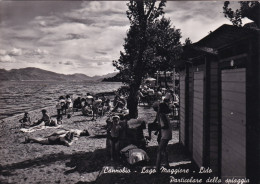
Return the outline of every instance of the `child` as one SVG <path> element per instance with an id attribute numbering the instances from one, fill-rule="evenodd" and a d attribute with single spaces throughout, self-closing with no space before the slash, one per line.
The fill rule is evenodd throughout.
<path id="1" fill-rule="evenodd" d="M 24 117 L 18 121 L 21 123 L 21 127 L 23 128 L 28 127 L 31 125 L 31 120 L 29 116 L 29 114 L 30 113 L 26 112 L 24 113 Z"/>
<path id="2" fill-rule="evenodd" d="M 67 95 L 66 98 L 66 104 L 67 114 L 67 118 L 70 118 L 73 111 L 73 104 L 71 99 L 69 95 Z"/>
<path id="3" fill-rule="evenodd" d="M 62 120 L 62 106 L 60 102 L 60 99 L 59 99 L 56 105 L 57 112 L 57 116 L 60 117 L 61 117 Z"/>
<path id="4" fill-rule="evenodd" d="M 62 115 L 58 115 L 57 118 L 57 125 L 59 125 L 63 124 L 62 119 Z"/>
<path id="5" fill-rule="evenodd" d="M 59 97 L 59 102 L 61 106 L 61 114 L 66 114 L 66 102 L 64 97 L 62 96 Z"/>
<path id="6" fill-rule="evenodd" d="M 117 159 L 119 151 L 119 133 L 121 128 L 122 128 L 119 124 L 119 118 L 120 120 L 119 116 L 113 116 L 112 121 L 113 121 L 108 128 L 109 135 L 109 139 L 111 147 L 110 151 L 111 155 L 111 161 L 115 160 L 113 159 L 115 158 Z"/>
<path id="7" fill-rule="evenodd" d="M 104 104 L 103 109 L 103 116 L 104 114 L 104 113 L 109 112 L 111 108 L 110 101 L 110 99 L 107 99 Z"/>

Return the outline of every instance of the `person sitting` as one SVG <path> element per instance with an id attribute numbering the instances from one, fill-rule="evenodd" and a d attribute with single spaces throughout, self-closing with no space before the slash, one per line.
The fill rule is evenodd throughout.
<path id="1" fill-rule="evenodd" d="M 126 99 L 125 101 L 124 96 L 123 98 L 122 96 L 118 98 L 117 102 L 112 111 L 113 112 L 120 112 L 121 113 L 125 107 L 126 105 Z"/>
<path id="2" fill-rule="evenodd" d="M 23 128 L 30 127 L 31 123 L 31 119 L 28 112 L 25 112 L 24 115 L 24 117 L 18 121 L 21 123 L 21 128 Z"/>
<path id="3" fill-rule="evenodd" d="M 47 111 L 48 110 L 44 109 L 40 112 L 42 112 L 42 118 L 39 120 L 35 122 L 31 125 L 32 126 L 30 127 L 39 125 L 50 126 L 57 126 L 57 122 L 53 120 L 52 121 L 50 117 L 47 113 Z"/>
<path id="4" fill-rule="evenodd" d="M 88 131 L 86 130 L 70 129 L 72 130 L 62 130 L 54 133 L 50 135 L 43 138 L 38 138 L 26 137 L 25 139 L 25 143 L 37 143 L 51 145 L 56 145 L 56 144 L 68 146 L 72 145 L 73 142 L 81 136 L 88 136 L 90 135 Z"/>
<path id="5" fill-rule="evenodd" d="M 60 95 L 59 100 L 61 107 L 61 114 L 66 114 L 66 102 L 64 97 L 62 95 L 61 97 Z"/>
<path id="6" fill-rule="evenodd" d="M 138 93 L 138 99 L 139 105 L 142 101 L 143 105 L 146 105 L 144 104 L 146 101 L 146 95 L 145 97 L 141 91 L 141 89 L 139 89 L 137 93 Z"/>
<path id="7" fill-rule="evenodd" d="M 93 103 L 92 109 L 93 111 L 93 115 L 92 120 L 95 120 L 95 116 L 97 119 L 100 110 L 100 108 L 102 113 L 102 108 L 101 103 L 102 105 L 102 100 L 97 97 L 99 96 L 96 96 L 96 98 Z"/>
<path id="8" fill-rule="evenodd" d="M 148 88 L 146 85 L 144 85 L 141 91 L 142 92 L 144 96 L 148 95 L 148 90 L 147 92 Z"/>
<path id="9" fill-rule="evenodd" d="M 81 105 L 81 108 L 85 107 L 86 103 L 86 99 L 85 98 L 81 98 L 81 103 L 80 101 Z"/>
<path id="10" fill-rule="evenodd" d="M 160 101 L 161 99 L 162 101 L 162 92 L 161 91 L 157 91 L 156 94 L 156 99 Z"/>
<path id="11" fill-rule="evenodd" d="M 62 115 L 58 115 L 57 118 L 57 125 L 59 125 L 63 124 L 62 117 Z"/>
<path id="12" fill-rule="evenodd" d="M 107 100 L 107 99 L 103 93 L 101 98 L 102 102 L 102 105 L 104 105 Z"/>
<path id="13" fill-rule="evenodd" d="M 79 97 L 74 101 L 73 106 L 73 110 L 74 108 L 77 112 L 79 108 L 80 110 L 82 108 L 81 103 L 81 97 Z"/>
<path id="14" fill-rule="evenodd" d="M 106 113 L 110 111 L 111 109 L 110 99 L 107 99 L 104 104 L 103 107 L 103 116 L 104 114 L 105 113 Z"/>

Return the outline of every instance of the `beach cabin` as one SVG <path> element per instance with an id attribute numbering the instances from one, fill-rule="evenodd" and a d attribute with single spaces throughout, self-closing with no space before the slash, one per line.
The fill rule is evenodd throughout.
<path id="1" fill-rule="evenodd" d="M 193 159 L 198 166 L 202 166 L 211 165 L 212 169 L 214 166 L 216 172 L 218 163 L 216 154 L 208 154 L 218 151 L 218 108 L 213 107 L 217 107 L 218 99 L 217 89 L 218 85 L 217 81 L 218 79 L 217 75 L 218 71 L 217 52 L 213 49 L 192 45 L 185 49 L 185 56 L 188 60 L 184 61 L 185 67 L 180 68 L 180 134 L 180 142 L 185 145 L 191 154 Z M 210 147 L 210 142 L 215 142 L 217 145 Z"/>
<path id="2" fill-rule="evenodd" d="M 260 147 L 259 135 L 260 115 L 260 32 L 257 28 L 236 27 L 229 25 L 223 25 L 198 42 L 186 47 L 184 54 L 185 58 L 179 68 L 180 74 L 180 141 L 190 152 L 195 163 L 199 166 L 208 166 L 212 168 L 213 172 L 221 177 L 223 182 L 227 178 L 245 178 L 250 179 L 250 183 L 256 183 L 259 181 Z"/>

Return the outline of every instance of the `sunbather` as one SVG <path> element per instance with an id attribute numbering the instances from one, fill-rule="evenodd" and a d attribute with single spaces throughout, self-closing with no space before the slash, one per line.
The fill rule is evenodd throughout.
<path id="1" fill-rule="evenodd" d="M 89 136 L 89 132 L 86 130 L 70 129 L 72 130 L 62 130 L 54 133 L 46 137 L 42 138 L 36 138 L 26 137 L 25 140 L 26 143 L 38 143 L 43 144 L 52 145 L 56 144 L 69 146 L 77 139 L 81 136 Z"/>

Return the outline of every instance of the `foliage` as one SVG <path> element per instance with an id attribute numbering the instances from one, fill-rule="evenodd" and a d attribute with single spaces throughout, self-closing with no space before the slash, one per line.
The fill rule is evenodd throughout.
<path id="1" fill-rule="evenodd" d="M 230 20 L 235 26 L 242 26 L 242 18 L 244 18 L 246 17 L 251 20 L 255 22 L 255 23 L 259 28 L 260 24 L 260 3 L 257 1 L 243 1 L 239 2 L 240 4 L 240 8 L 234 11 L 230 8 L 229 7 L 230 2 L 229 1 L 225 1 L 224 3 L 223 10 L 224 16 Z"/>
<path id="2" fill-rule="evenodd" d="M 127 3 L 128 9 L 126 13 L 128 18 L 130 22 L 130 28 L 125 39 L 124 52 L 120 52 L 120 57 L 118 61 L 113 61 L 113 65 L 118 69 L 124 78 L 123 82 L 128 83 L 130 88 L 130 92 L 129 96 L 128 101 L 129 114 L 131 118 L 136 118 L 138 115 L 137 107 L 138 103 L 137 93 L 143 79 L 146 73 L 145 71 L 149 62 L 146 62 L 150 59 L 151 49 L 149 46 L 149 39 L 148 28 L 155 23 L 159 16 L 164 14 L 163 8 L 165 7 L 165 0 L 161 0 L 157 7 L 155 1 L 131 1 Z"/>
<path id="3" fill-rule="evenodd" d="M 176 27 L 172 27 L 170 19 L 163 18 L 159 20 L 156 20 L 154 24 L 149 28 L 148 27 L 149 43 L 149 51 L 152 52 L 147 55 L 151 57 L 149 58 L 146 70 L 149 74 L 155 73 L 156 70 L 163 71 L 170 71 L 172 70 L 174 66 L 174 62 L 179 59 L 179 57 L 182 51 L 182 46 L 180 41 L 181 35 L 181 34 L 180 30 L 175 28 Z"/>

